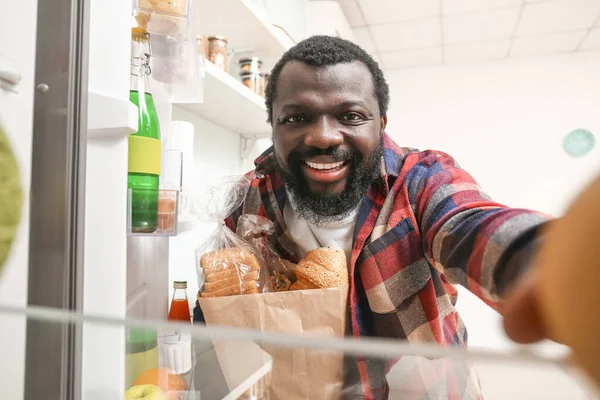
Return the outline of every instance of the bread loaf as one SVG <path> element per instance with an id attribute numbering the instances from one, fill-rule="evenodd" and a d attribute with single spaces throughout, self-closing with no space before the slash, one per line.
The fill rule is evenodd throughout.
<path id="1" fill-rule="evenodd" d="M 202 298 L 219 297 L 246 294 L 255 294 L 260 293 L 256 281 L 241 281 L 233 285 L 214 291 L 204 291 L 201 295 Z"/>
<path id="2" fill-rule="evenodd" d="M 200 260 L 200 265 L 204 273 L 206 279 L 201 297 L 217 297 L 255 293 L 259 293 L 259 285 L 257 281 L 260 271 L 260 264 L 255 254 L 248 250 L 241 248 L 234 247 L 214 250 L 203 255 Z"/>
<path id="3" fill-rule="evenodd" d="M 246 272 L 252 270 L 260 270 L 260 264 L 255 254 L 245 249 L 237 247 L 214 250 L 203 255 L 200 260 L 200 265 L 204 272 L 207 276 L 213 273 L 231 270 L 233 265 L 234 265 Z"/>
<path id="4" fill-rule="evenodd" d="M 292 285 L 291 290 L 300 290 L 320 288 L 334 288 L 347 286 L 349 281 L 346 258 L 344 251 L 339 248 L 328 247 L 311 250 L 298 264 L 296 271 L 297 281 Z"/>
<path id="5" fill-rule="evenodd" d="M 204 290 L 208 292 L 216 291 L 236 284 L 239 286 L 240 282 L 245 281 L 256 281 L 258 277 L 258 271 L 250 271 L 249 273 L 236 275 L 228 278 L 217 280 L 210 282 L 206 282 L 204 285 Z"/>

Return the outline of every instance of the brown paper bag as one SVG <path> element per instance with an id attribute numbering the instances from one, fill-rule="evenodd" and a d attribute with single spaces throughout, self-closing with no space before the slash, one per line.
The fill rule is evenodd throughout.
<path id="1" fill-rule="evenodd" d="M 216 298 L 202 298 L 198 299 L 208 325 L 256 329 L 267 332 L 279 332 L 287 334 L 343 337 L 346 325 L 348 287 L 343 288 L 323 289 L 244 295 Z M 293 348 L 286 348 L 265 344 L 262 348 L 273 358 L 273 365 L 270 395 L 270 400 L 305 399 L 339 399 L 343 382 L 343 353 L 339 352 Z"/>

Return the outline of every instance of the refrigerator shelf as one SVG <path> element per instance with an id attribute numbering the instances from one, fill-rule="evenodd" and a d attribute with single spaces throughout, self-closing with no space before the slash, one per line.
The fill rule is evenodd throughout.
<path id="1" fill-rule="evenodd" d="M 205 90 L 203 103 L 173 104 L 175 106 L 200 116 L 229 130 L 245 136 L 262 137 L 269 137 L 272 128 L 266 122 L 267 116 L 265 103 L 262 97 L 254 93 L 233 76 L 221 70 L 213 64 L 207 61 L 205 65 L 205 75 L 204 80 Z M 235 117 L 232 117 L 232 110 L 235 110 Z"/>
<path id="2" fill-rule="evenodd" d="M 127 236 L 143 236 L 164 237 L 175 236 L 179 233 L 178 226 L 178 219 L 180 207 L 180 190 L 170 190 L 160 189 L 156 190 L 150 189 L 133 189 L 129 188 L 127 192 Z M 135 231 L 133 227 L 133 222 L 132 201 L 135 196 L 138 196 L 138 201 L 145 201 L 152 202 L 155 197 L 158 201 L 157 212 L 156 218 L 158 226 L 154 231 L 147 232 Z"/>

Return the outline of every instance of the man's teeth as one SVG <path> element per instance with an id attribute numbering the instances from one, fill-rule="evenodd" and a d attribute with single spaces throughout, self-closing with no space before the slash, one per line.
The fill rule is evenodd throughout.
<path id="1" fill-rule="evenodd" d="M 344 163 L 344 161 L 333 163 L 317 163 L 306 161 L 306 164 L 310 167 L 314 169 L 321 170 L 326 170 L 335 169 L 341 167 Z"/>

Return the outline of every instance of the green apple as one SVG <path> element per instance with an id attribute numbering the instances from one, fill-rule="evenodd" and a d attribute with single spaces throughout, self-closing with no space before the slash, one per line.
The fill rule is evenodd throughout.
<path id="1" fill-rule="evenodd" d="M 130 389 L 126 391 L 125 396 L 125 400 L 168 400 L 167 396 L 159 386 L 151 384 L 144 384 L 131 387 Z"/>

